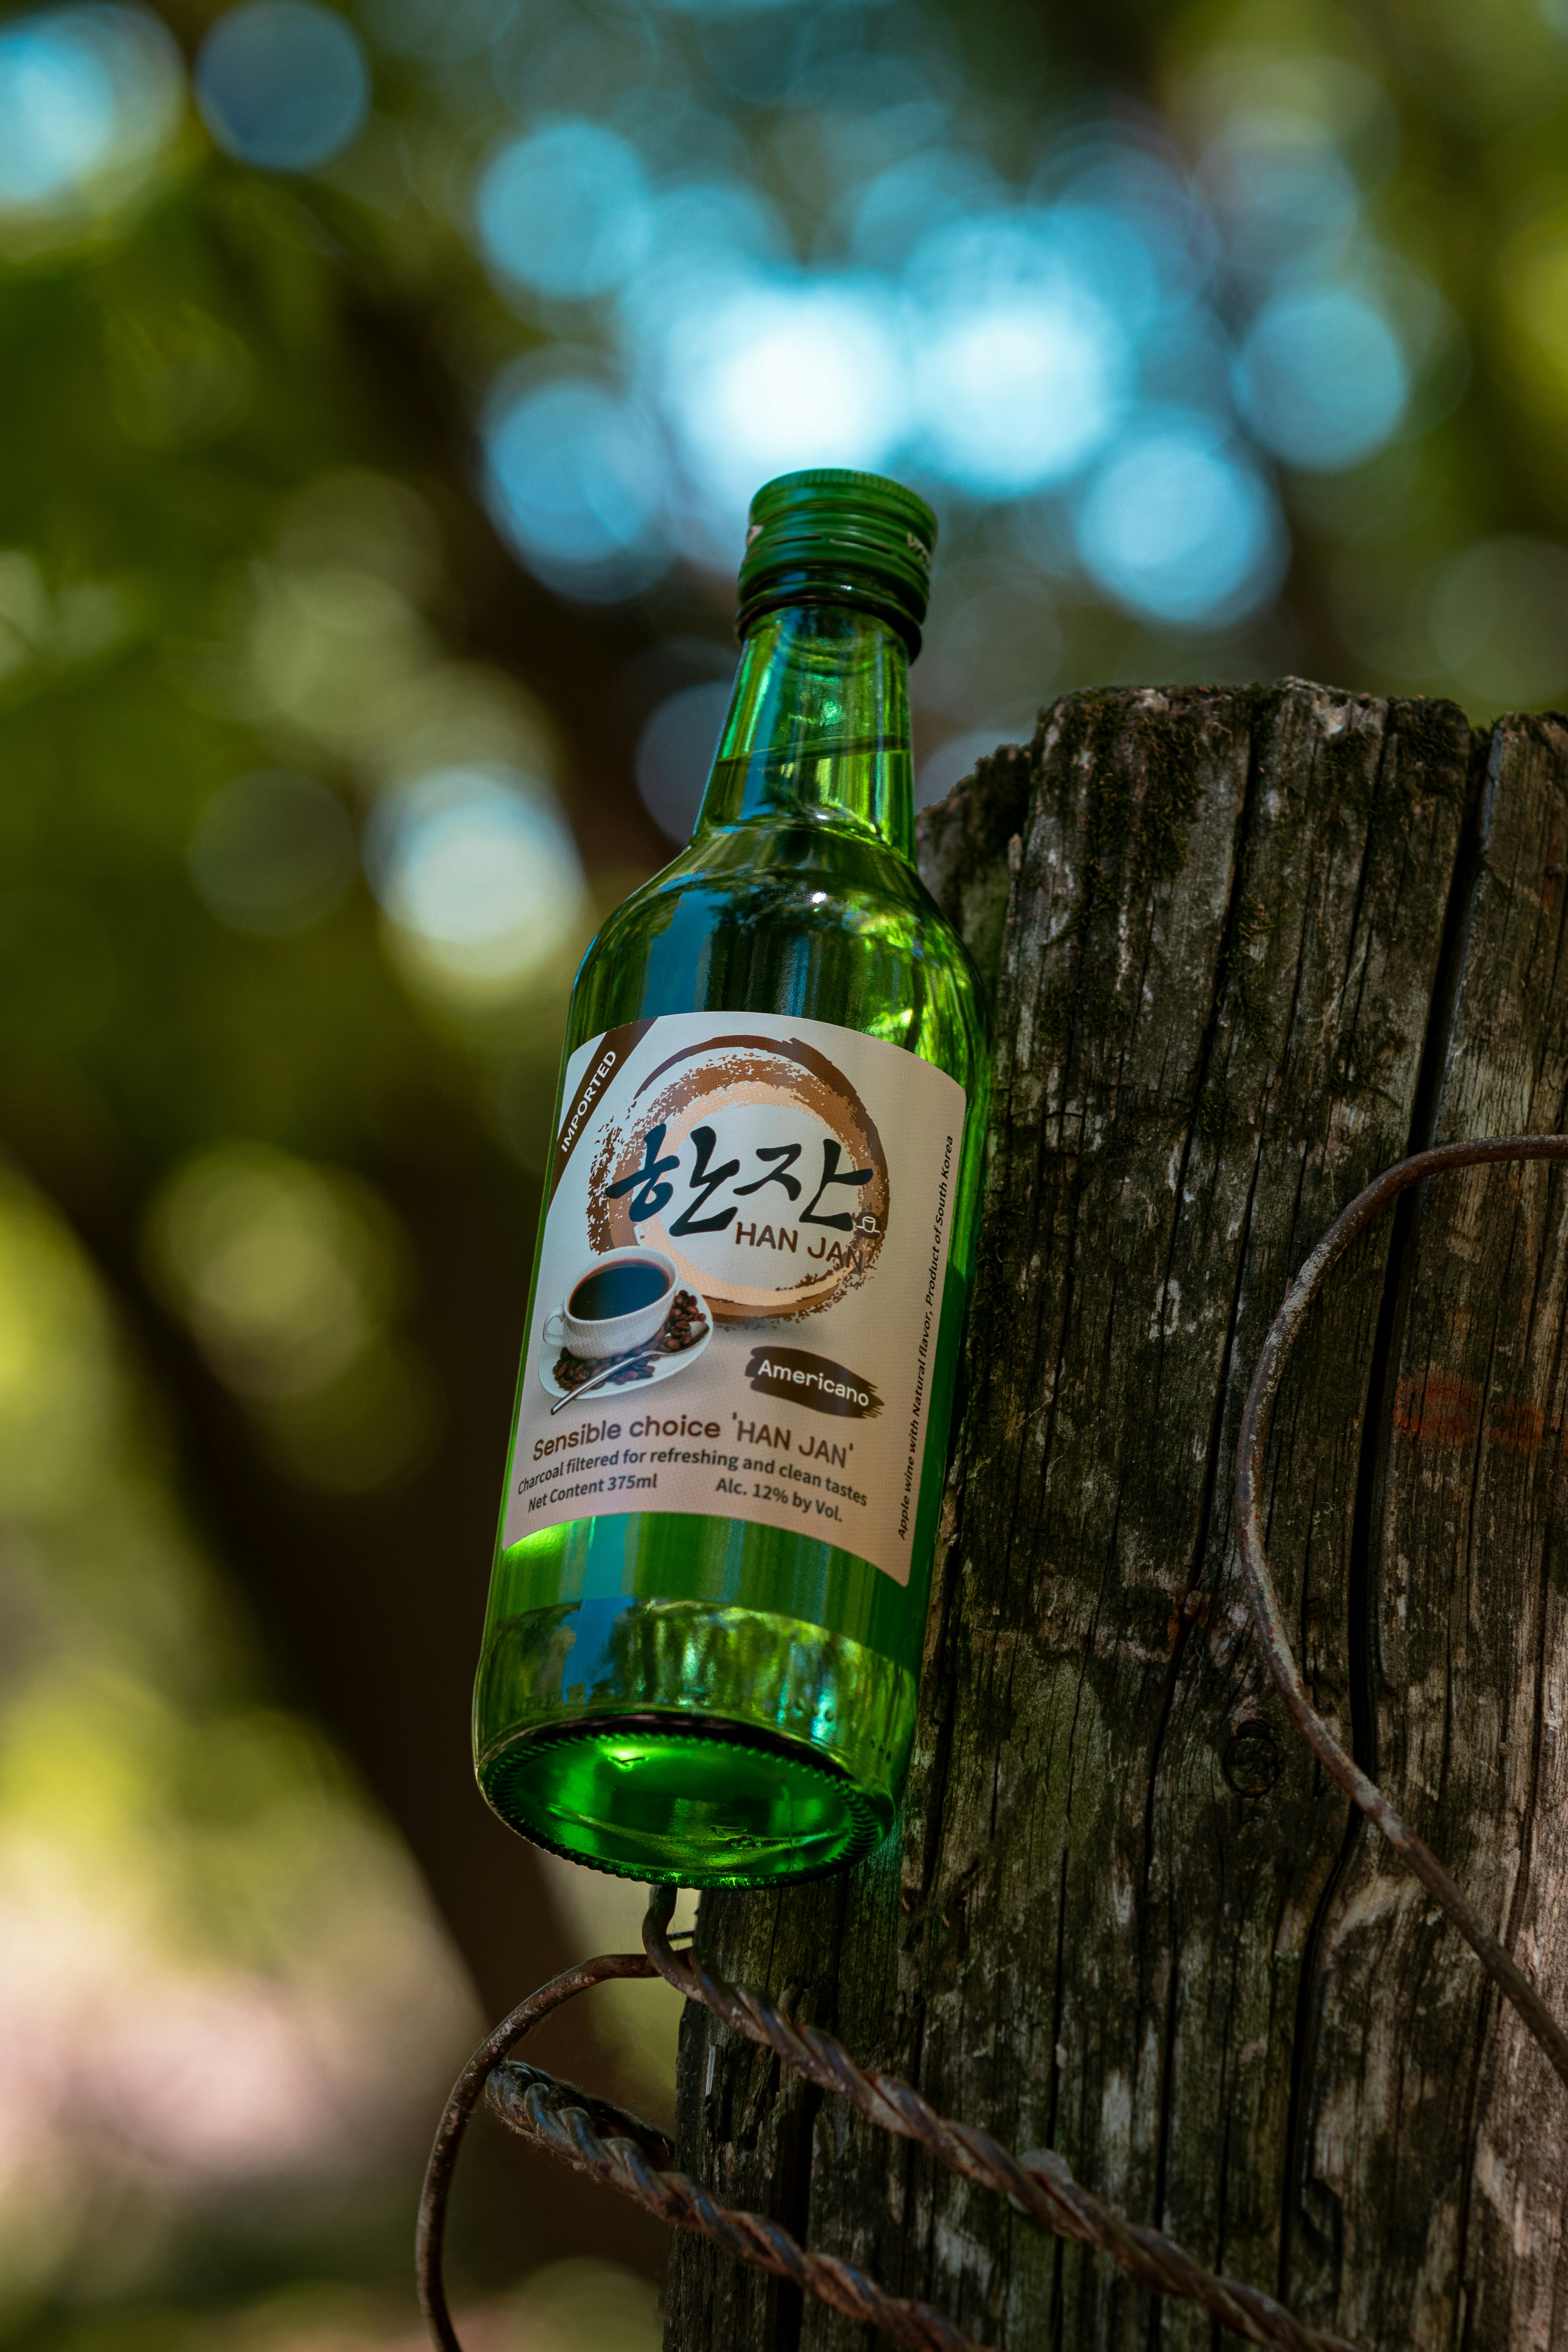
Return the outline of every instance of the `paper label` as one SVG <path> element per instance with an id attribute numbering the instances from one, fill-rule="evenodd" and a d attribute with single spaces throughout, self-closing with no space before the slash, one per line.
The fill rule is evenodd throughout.
<path id="1" fill-rule="evenodd" d="M 908 1583 L 966 1097 L 955 1080 L 902 1048 L 830 1024 L 770 1015 L 702 1013 L 640 1022 L 602 1034 L 571 1056 L 530 1328 L 502 1542 L 573 1519 L 645 1511 L 692 1513 L 762 1523 L 830 1542 Z"/>

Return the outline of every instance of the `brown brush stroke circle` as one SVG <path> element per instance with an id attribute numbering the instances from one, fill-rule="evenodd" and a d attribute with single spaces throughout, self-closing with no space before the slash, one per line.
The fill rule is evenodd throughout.
<path id="1" fill-rule="evenodd" d="M 818 1312 L 872 1273 L 887 1231 L 891 1199 L 890 1172 L 879 1130 L 851 1083 L 829 1058 L 800 1038 L 780 1040 L 741 1033 L 707 1038 L 668 1056 L 638 1087 L 625 1127 L 611 1122 L 595 1152 L 590 1183 L 589 1239 L 595 1253 L 636 1244 L 657 1246 L 675 1259 L 685 1283 L 701 1293 L 717 1322 L 743 1324 L 790 1321 Z M 644 1139 L 654 1125 L 689 1127 L 702 1111 L 742 1087 L 760 1088 L 810 1111 L 840 1143 L 853 1166 L 872 1169 L 872 1182 L 858 1195 L 857 1229 L 843 1238 L 844 1258 L 830 1267 L 773 1289 L 736 1284 L 715 1288 L 716 1278 L 693 1264 L 658 1217 L 635 1225 L 627 1195 L 611 1202 L 605 1187 L 630 1174 L 642 1160 Z M 841 1237 L 823 1227 L 831 1244 Z"/>

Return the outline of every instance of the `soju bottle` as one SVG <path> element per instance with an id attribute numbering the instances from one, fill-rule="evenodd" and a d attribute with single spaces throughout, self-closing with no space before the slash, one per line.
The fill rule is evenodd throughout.
<path id="1" fill-rule="evenodd" d="M 968 1284 L 989 1072 L 985 1022 L 972 962 L 915 872 L 907 672 L 923 618 L 936 522 L 919 497 L 875 475 L 816 469 L 772 481 L 755 498 L 740 581 L 741 669 L 691 844 L 605 922 L 574 982 L 475 1714 L 476 1769 L 489 1804 L 523 1835 L 587 1864 L 653 1882 L 748 1886 L 821 1874 L 868 1852 L 890 1827 L 907 1764 L 962 1318 Z"/>

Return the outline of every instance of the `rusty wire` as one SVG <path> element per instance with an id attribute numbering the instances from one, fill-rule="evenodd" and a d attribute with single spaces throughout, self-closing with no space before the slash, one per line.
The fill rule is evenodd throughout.
<path id="1" fill-rule="evenodd" d="M 463 2134 L 482 2095 L 506 2123 L 545 2151 L 628 2196 L 667 2224 L 708 2236 L 752 2266 L 783 2278 L 912 2352 L 979 2352 L 979 2348 L 931 2305 L 895 2296 L 852 2265 L 804 2248 L 781 2224 L 726 2207 L 671 2166 L 673 2152 L 666 2137 L 634 2116 L 533 2067 L 503 2063 L 511 2049 L 547 2014 L 595 1982 L 658 1974 L 811 2082 L 843 2096 L 880 2127 L 919 2141 L 960 2176 L 1004 2194 L 1025 2217 L 1051 2232 L 1097 2246 L 1112 2256 L 1139 2286 L 1197 2303 L 1244 2340 L 1289 2352 L 1355 2352 L 1343 2337 L 1305 2326 L 1262 2290 L 1212 2273 L 1163 2233 L 1128 2221 L 1076 2182 L 1065 2159 L 1055 2151 L 1036 2151 L 1020 2160 L 985 2132 L 942 2117 L 909 2084 L 893 2075 L 858 2068 L 834 2036 L 795 2023 L 772 1996 L 720 1979 L 695 1953 L 677 1953 L 668 1931 L 677 1889 L 655 1887 L 644 1927 L 645 1955 L 604 1955 L 558 1977 L 522 2003 L 480 2044 L 454 2087 L 437 2132 L 420 2203 L 416 2251 L 420 2305 L 438 2352 L 462 2352 L 445 2297 L 441 2263 L 447 2200 Z"/>
<path id="2" fill-rule="evenodd" d="M 784 2278 L 855 2319 L 879 2327 L 908 2352 L 980 2352 L 977 2347 L 930 2306 L 889 2295 L 850 2264 L 804 2250 L 783 2227 L 758 2216 L 733 2212 L 672 2168 L 673 2149 L 667 2137 L 637 2117 L 532 2067 L 505 2063 L 508 2054 L 546 2015 L 596 1982 L 654 1976 L 654 1963 L 644 1954 L 605 1955 L 563 1973 L 519 2005 L 481 2043 L 459 2076 L 446 2105 L 426 2168 L 416 2225 L 416 2263 L 420 2307 L 433 2342 L 443 2352 L 462 2352 L 445 2293 L 443 2261 L 446 2217 L 453 2174 L 466 2128 L 483 2095 L 506 2123 L 548 2153 L 630 2196 L 668 2224 L 708 2235 L 747 2263 Z"/>
<path id="3" fill-rule="evenodd" d="M 645 1954 L 606 1955 L 567 1971 L 522 2002 L 479 2047 L 454 2087 L 437 2130 L 421 2198 L 416 2251 L 421 2307 L 438 2352 L 462 2352 L 446 2304 L 441 2261 L 447 2200 L 463 2133 L 482 2095 L 510 2126 L 552 2155 L 629 2196 L 667 2224 L 707 2235 L 742 2261 L 794 2284 L 913 2352 L 978 2352 L 974 2346 L 931 2306 L 892 2295 L 853 2266 L 801 2247 L 778 2223 L 727 2208 L 672 2167 L 669 2141 L 647 2124 L 535 2068 L 502 2062 L 540 2019 L 598 1981 L 658 1975 L 818 2087 L 844 2097 L 875 2126 L 920 2143 L 959 2176 L 1000 2193 L 1038 2227 L 1102 2250 L 1142 2288 L 1194 2303 L 1242 2339 L 1291 2352 L 1354 2352 L 1342 2337 L 1307 2326 L 1263 2291 L 1211 2273 L 1162 2232 L 1129 2221 L 1079 2183 L 1055 2150 L 1016 2157 L 983 2130 L 942 2117 L 913 2087 L 894 2075 L 859 2068 L 834 2036 L 795 2022 L 768 1993 L 727 1984 L 692 1950 L 678 1953 L 668 1930 L 677 1890 L 655 1887 L 644 1927 Z M 1568 1136 L 1536 1136 L 1458 1143 L 1418 1154 L 1384 1172 L 1342 1213 L 1304 1263 L 1266 1339 L 1243 1413 L 1236 1485 L 1239 1548 L 1254 1622 L 1270 1669 L 1294 1722 L 1328 1771 L 1375 1823 L 1457 1925 L 1568 2084 L 1568 2035 L 1439 1864 L 1315 1714 L 1295 1663 L 1268 1572 L 1260 1519 L 1261 1463 L 1287 1356 L 1327 1275 L 1378 1212 L 1406 1187 L 1455 1169 L 1509 1160 L 1568 1160 Z"/>
<path id="4" fill-rule="evenodd" d="M 701 2002 L 733 2031 L 770 2050 L 806 2081 L 846 2098 L 860 2114 L 889 2133 L 919 2141 L 957 2175 L 1006 2196 L 1016 2209 L 1043 2230 L 1096 2246 L 1114 2259 L 1136 2284 L 1163 2295 L 1194 2301 L 1242 2339 L 1291 2352 L 1352 2352 L 1344 2339 L 1305 2326 L 1267 2293 L 1211 2273 L 1165 2234 L 1127 2221 L 1075 2180 L 1065 2158 L 1055 2151 L 1037 2151 L 1021 2160 L 984 2131 L 941 2116 L 915 2089 L 897 2076 L 858 2067 L 837 2039 L 815 2027 L 797 2027 L 781 2003 L 764 1992 L 730 1985 L 710 1970 L 696 1950 L 677 1954 L 666 1935 L 676 1890 L 658 1888 L 644 1923 L 645 1949 L 661 1976 L 686 1997 Z"/>
<path id="5" fill-rule="evenodd" d="M 619 2130 L 604 2131 L 604 2121 L 574 2105 L 571 2087 L 535 2069 L 509 2062 L 492 2072 L 487 2088 L 488 2104 L 512 2127 L 577 2168 L 628 2195 L 668 2225 L 703 2234 L 753 2267 L 784 2278 L 858 2322 L 877 2327 L 909 2352 L 979 2352 L 979 2348 L 930 2305 L 889 2295 L 873 2280 L 846 2262 L 804 2249 L 787 2231 L 769 2219 L 729 2209 L 685 2176 L 661 2163 L 649 2143 L 659 2137 L 633 2116 L 619 2115 Z"/>
<path id="6" fill-rule="evenodd" d="M 1362 1192 L 1331 1224 L 1297 1275 L 1265 1341 L 1244 1409 L 1238 1449 L 1236 1496 L 1240 1554 L 1256 1629 L 1271 1673 L 1293 1721 L 1328 1772 L 1373 1822 L 1472 1946 L 1493 1980 L 1521 2018 L 1564 2084 L 1568 2085 L 1568 2033 L 1425 1843 L 1406 1824 L 1379 1788 L 1343 1748 L 1313 1707 L 1298 1668 L 1270 1577 L 1262 1532 L 1263 1454 L 1288 1355 L 1328 1274 L 1384 1205 L 1413 1184 L 1456 1170 L 1506 1161 L 1568 1160 L 1568 1135 L 1536 1135 L 1457 1142 L 1423 1151 L 1390 1168 Z"/>
<path id="7" fill-rule="evenodd" d="M 594 1984 L 616 1979 L 647 1979 L 655 1972 L 644 1954 L 604 1955 L 562 1973 L 520 2003 L 479 2044 L 453 2087 L 437 2130 L 423 2184 L 416 2232 L 416 2264 L 420 2306 L 433 2342 L 444 2352 L 461 2352 L 445 2296 L 442 2260 L 449 2189 L 463 2137 L 492 2069 L 544 2017 Z"/>

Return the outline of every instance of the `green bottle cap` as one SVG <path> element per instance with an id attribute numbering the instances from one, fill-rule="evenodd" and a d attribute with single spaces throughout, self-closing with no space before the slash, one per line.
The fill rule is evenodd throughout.
<path id="1" fill-rule="evenodd" d="M 742 637 L 757 616 L 785 603 L 846 602 L 879 612 L 900 629 L 914 654 L 919 650 L 937 531 L 937 519 L 924 500 L 902 485 L 875 474 L 838 468 L 814 468 L 785 475 L 765 484 L 752 500 L 746 548 L 740 569 L 738 627 Z"/>

